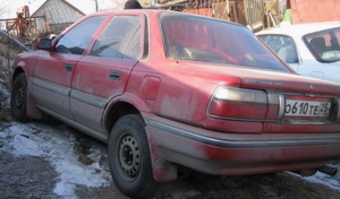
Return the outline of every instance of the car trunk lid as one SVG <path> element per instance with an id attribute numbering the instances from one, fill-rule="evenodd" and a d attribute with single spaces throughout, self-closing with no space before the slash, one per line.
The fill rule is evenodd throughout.
<path id="1" fill-rule="evenodd" d="M 292 73 L 269 70 L 261 70 L 248 68 L 234 67 L 214 67 L 213 72 L 210 64 L 209 72 L 209 76 L 214 77 L 213 82 L 218 85 L 232 86 L 236 86 L 242 89 L 246 89 L 261 90 L 268 94 L 268 107 L 273 109 L 271 118 L 263 121 L 263 132 L 269 133 L 278 132 L 310 133 L 313 132 L 339 132 L 340 126 L 339 120 L 340 86 L 336 83 L 305 77 Z M 204 70 L 209 66 L 201 65 L 198 70 Z M 274 106 L 280 107 L 278 113 L 275 110 Z M 277 99 L 273 101 L 269 98 L 273 97 Z M 276 116 L 272 116 L 274 112 Z M 206 74 L 201 72 L 199 74 Z"/>

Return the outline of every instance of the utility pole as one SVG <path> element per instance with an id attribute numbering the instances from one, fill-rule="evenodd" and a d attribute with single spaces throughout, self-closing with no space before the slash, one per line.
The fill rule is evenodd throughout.
<path id="1" fill-rule="evenodd" d="M 95 4 L 95 9 L 97 13 L 99 9 L 98 6 L 98 0 L 94 0 Z"/>

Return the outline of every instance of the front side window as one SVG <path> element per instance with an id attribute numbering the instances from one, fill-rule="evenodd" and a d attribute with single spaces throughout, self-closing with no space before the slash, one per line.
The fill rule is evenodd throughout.
<path id="1" fill-rule="evenodd" d="M 263 68 L 284 71 L 289 71 L 289 69 L 268 50 L 257 38 L 253 33 L 243 26 L 223 21 L 218 21 L 198 16 L 186 16 L 170 14 L 162 14 L 160 17 L 160 21 L 162 29 L 163 39 L 165 46 L 165 53 L 169 59 L 221 63 L 228 63 L 237 66 L 243 66 L 257 68 Z"/>
<path id="2" fill-rule="evenodd" d="M 92 38 L 94 33 L 105 19 L 107 17 L 105 16 L 95 16 L 97 17 L 92 17 L 85 20 L 81 22 L 81 23 L 74 27 L 63 36 L 60 38 L 56 45 L 54 49 L 54 51 L 59 53 L 74 54 L 81 55 L 84 51 L 88 45 Z"/>
<path id="3" fill-rule="evenodd" d="M 285 35 L 273 35 L 267 34 L 269 35 L 259 35 L 258 37 L 262 39 L 270 48 L 278 54 L 281 59 L 287 63 L 297 63 L 300 61 L 299 60 L 296 47 L 294 40 L 290 37 Z"/>
<path id="4" fill-rule="evenodd" d="M 334 29 L 330 29 L 306 35 L 302 38 L 307 46 L 316 59 L 321 62 L 333 62 L 340 61 L 340 28 L 332 28 Z"/>
<path id="5" fill-rule="evenodd" d="M 89 55 L 109 58 L 118 59 L 122 59 L 135 60 L 139 58 L 142 51 L 141 44 L 141 24 L 142 26 L 141 20 L 139 16 L 115 16 L 108 24 L 103 31 L 96 41 Z"/>

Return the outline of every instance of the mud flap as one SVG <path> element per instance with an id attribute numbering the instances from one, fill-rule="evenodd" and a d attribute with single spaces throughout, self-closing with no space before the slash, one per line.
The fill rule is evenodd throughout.
<path id="1" fill-rule="evenodd" d="M 167 181 L 172 181 L 176 179 L 178 175 L 178 170 L 176 165 L 166 161 L 160 156 L 156 146 L 152 138 L 149 133 L 148 133 L 150 129 L 149 130 L 147 126 L 145 128 L 147 134 L 149 147 L 152 164 L 153 174 L 155 181 L 160 181 L 158 182 Z"/>

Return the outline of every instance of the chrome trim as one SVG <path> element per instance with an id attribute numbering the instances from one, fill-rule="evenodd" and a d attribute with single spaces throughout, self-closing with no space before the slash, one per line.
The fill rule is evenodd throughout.
<path id="1" fill-rule="evenodd" d="M 72 90 L 68 87 L 55 84 L 36 78 L 32 77 L 32 84 L 39 87 L 44 88 L 51 91 L 65 96 L 69 96 L 74 99 L 81 101 L 87 104 L 91 104 L 92 105 L 100 108 L 104 108 L 108 101 L 104 98 L 100 98 L 97 96 L 92 95 L 87 93 L 76 90 Z"/>
<path id="2" fill-rule="evenodd" d="M 97 96 L 92 95 L 87 93 L 76 90 L 71 90 L 70 97 L 71 98 L 78 100 L 87 104 L 89 104 L 100 108 L 104 108 L 104 107 L 107 102 L 105 98 L 100 98 Z"/>
<path id="3" fill-rule="evenodd" d="M 66 123 L 83 132 L 86 134 L 106 143 L 107 143 L 108 139 L 108 134 L 105 132 L 100 132 L 90 128 L 89 127 L 75 121 L 61 115 L 57 113 L 45 108 L 41 106 L 38 106 L 38 108 L 42 110 L 52 116 Z"/>
<path id="4" fill-rule="evenodd" d="M 300 147 L 304 146 L 325 145 L 340 145 L 340 134 L 336 136 L 338 137 L 328 138 L 301 139 L 297 140 L 298 139 L 284 140 L 280 139 L 274 140 L 255 140 L 233 139 L 228 139 L 228 132 L 222 132 L 222 134 L 225 134 L 226 139 L 222 139 L 200 135 L 194 132 L 183 129 L 153 120 L 147 120 L 147 125 L 181 137 L 196 141 L 202 143 L 217 147 L 232 148 L 253 148 L 276 147 Z"/>
<path id="5" fill-rule="evenodd" d="M 285 98 L 281 93 L 279 96 L 279 110 L 277 118 L 281 121 L 283 119 L 285 110 Z"/>
<path id="6" fill-rule="evenodd" d="M 218 116 L 207 113 L 208 116 L 215 119 L 227 120 L 232 121 L 237 121 L 252 122 L 266 122 L 277 121 L 275 120 L 262 120 L 248 119 L 236 118 L 226 117 Z"/>
<path id="7" fill-rule="evenodd" d="M 298 125 L 303 125 L 310 124 L 317 125 L 332 124 L 332 122 L 330 121 L 316 121 L 300 120 L 290 120 L 286 122 L 285 121 L 281 122 L 284 123 Z"/>
<path id="8" fill-rule="evenodd" d="M 340 122 L 340 98 L 335 98 L 335 102 L 337 107 L 337 112 L 336 115 L 337 113 L 336 121 L 339 122 Z"/>
<path id="9" fill-rule="evenodd" d="M 65 86 L 61 86 L 47 81 L 32 77 L 32 85 L 46 89 L 51 91 L 65 96 L 69 96 L 70 92 L 70 88 Z"/>

